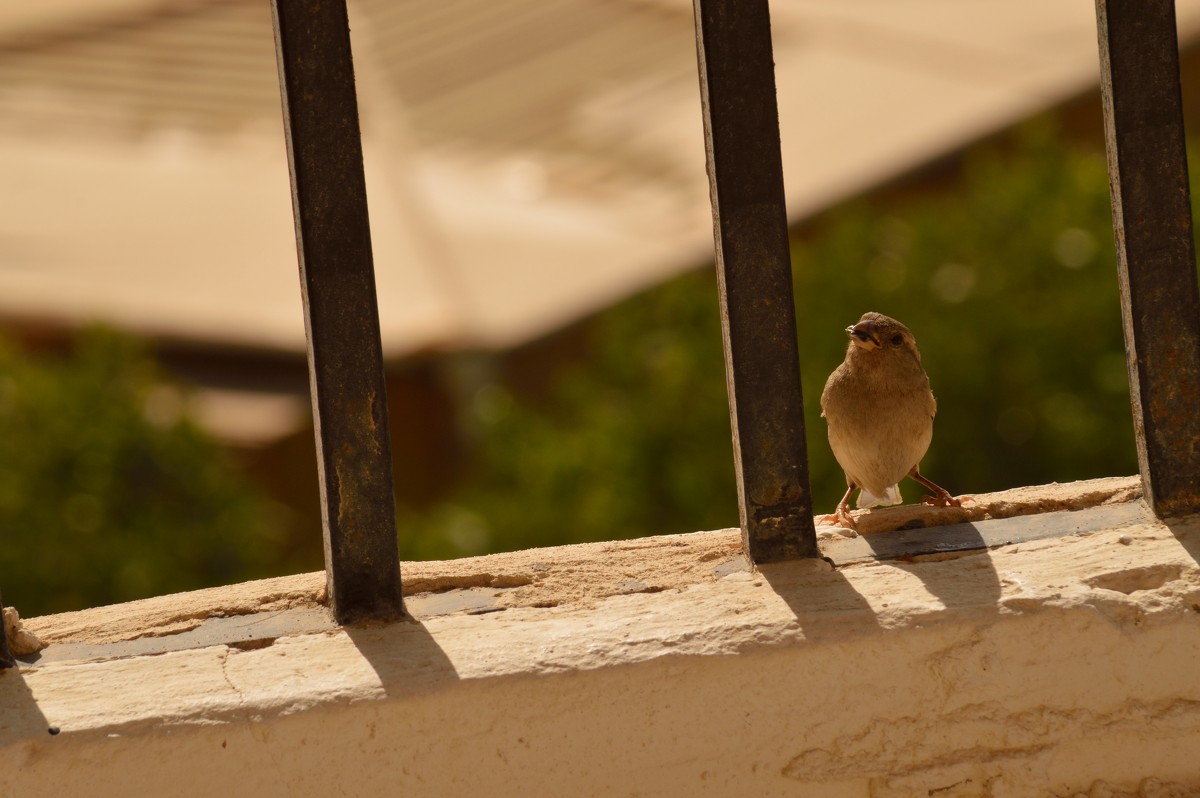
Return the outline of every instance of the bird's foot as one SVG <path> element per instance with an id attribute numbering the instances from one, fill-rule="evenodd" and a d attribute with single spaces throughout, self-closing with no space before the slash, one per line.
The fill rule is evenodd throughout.
<path id="1" fill-rule="evenodd" d="M 834 534 L 847 538 L 854 538 L 859 536 L 853 519 L 850 515 L 840 516 L 837 513 L 813 517 L 818 530 L 818 537 L 828 537 Z"/>
<path id="2" fill-rule="evenodd" d="M 857 532 L 857 524 L 850 512 L 848 506 L 839 506 L 833 515 L 828 517 L 836 525 L 849 530 Z"/>
<path id="3" fill-rule="evenodd" d="M 924 496 L 922 502 L 927 505 L 943 507 L 961 507 L 962 503 L 960 499 L 953 496 L 944 490 L 937 494 Z"/>

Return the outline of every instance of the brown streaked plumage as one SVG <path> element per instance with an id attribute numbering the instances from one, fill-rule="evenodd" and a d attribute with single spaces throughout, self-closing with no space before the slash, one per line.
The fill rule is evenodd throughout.
<path id="1" fill-rule="evenodd" d="M 960 506 L 957 498 L 919 473 L 919 464 L 930 444 L 936 405 L 913 333 L 902 323 L 882 314 L 870 311 L 846 330 L 851 339 L 843 362 L 829 377 L 821 397 L 822 416 L 827 419 L 830 447 L 846 475 L 848 487 L 832 519 L 853 530 L 854 522 L 849 511 L 849 501 L 855 490 L 862 489 L 856 504 L 860 508 L 901 504 L 898 483 L 907 475 L 933 492 L 925 501 L 944 506 Z"/>

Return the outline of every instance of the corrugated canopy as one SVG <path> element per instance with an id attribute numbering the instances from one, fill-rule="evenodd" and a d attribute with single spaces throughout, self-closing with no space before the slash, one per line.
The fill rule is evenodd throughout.
<path id="1" fill-rule="evenodd" d="M 690 3 L 679 0 L 350 0 L 385 355 L 393 358 L 428 347 L 508 347 L 536 337 L 648 285 L 711 260 L 712 243 Z M 74 326 L 89 319 L 168 338 L 296 351 L 305 345 L 269 6 L 262 0 L 56 0 L 0 7 L 0 229 L 0 316 Z M 1095 16 L 1090 3 L 912 1 L 793 2 L 772 5 L 788 211 L 796 221 L 1097 83 Z M 1200 0 L 1179 2 L 1181 34 L 1188 39 L 1200 28 Z"/>

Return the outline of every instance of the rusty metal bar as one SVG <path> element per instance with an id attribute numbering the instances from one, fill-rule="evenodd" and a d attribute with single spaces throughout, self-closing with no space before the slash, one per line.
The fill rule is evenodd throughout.
<path id="1" fill-rule="evenodd" d="M 14 668 L 16 664 L 15 660 L 9 648 L 7 640 L 7 630 L 3 621 L 2 617 L 0 617 L 0 670 L 10 668 Z M 2 611 L 4 606 L 2 596 L 0 596 L 0 616 L 2 616 Z"/>
<path id="2" fill-rule="evenodd" d="M 1166 517 L 1200 512 L 1200 292 L 1198 288 L 1182 108 L 1174 0 L 1096 0 L 1107 152 L 1126 349 L 1139 465 L 1145 494 L 1156 515 Z"/>
<path id="3" fill-rule="evenodd" d="M 292 186 L 299 263 L 303 292 L 323 517 L 326 571 L 332 608 L 339 623 L 397 617 L 403 614 L 385 386 L 357 104 L 345 0 L 271 0 Z"/>
<path id="4" fill-rule="evenodd" d="M 699 71 L 714 227 L 715 249 L 741 523 L 746 551 L 756 564 L 818 555 L 812 513 L 787 225 L 784 196 L 768 0 L 694 0 Z"/>

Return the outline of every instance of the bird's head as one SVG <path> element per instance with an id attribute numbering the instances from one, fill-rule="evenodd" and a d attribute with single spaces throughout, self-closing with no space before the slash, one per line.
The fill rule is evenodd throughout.
<path id="1" fill-rule="evenodd" d="M 876 312 L 866 312 L 857 323 L 845 328 L 854 349 L 869 352 L 905 351 L 915 355 L 919 363 L 920 357 L 914 337 L 909 329 L 902 323 L 892 318 Z"/>

